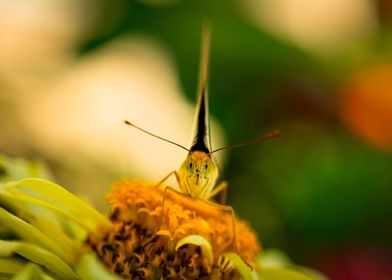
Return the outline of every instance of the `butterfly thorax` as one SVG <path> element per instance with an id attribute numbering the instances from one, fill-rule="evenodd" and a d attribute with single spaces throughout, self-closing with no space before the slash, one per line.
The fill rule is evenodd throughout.
<path id="1" fill-rule="evenodd" d="M 218 169 L 212 158 L 210 154 L 203 151 L 191 151 L 183 163 L 180 167 L 178 171 L 180 187 L 181 192 L 185 193 L 192 197 L 197 198 L 204 199 L 208 199 L 210 193 L 215 185 L 216 181 L 218 177 Z"/>

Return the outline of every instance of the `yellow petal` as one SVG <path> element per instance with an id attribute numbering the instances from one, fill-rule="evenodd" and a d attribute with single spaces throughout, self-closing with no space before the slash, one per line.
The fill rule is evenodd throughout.
<path id="1" fill-rule="evenodd" d="M 185 237 L 178 241 L 176 245 L 175 250 L 177 250 L 184 245 L 189 244 L 195 245 L 200 247 L 201 249 L 202 255 L 206 257 L 211 265 L 213 261 L 213 253 L 211 245 L 209 241 L 203 237 L 199 235 L 190 235 Z"/>
<path id="2" fill-rule="evenodd" d="M 165 236 L 171 238 L 171 234 L 169 230 L 160 230 L 155 234 L 161 236 Z"/>
<path id="3" fill-rule="evenodd" d="M 122 279 L 113 274 L 107 271 L 100 261 L 98 261 L 96 257 L 92 254 L 87 254 L 83 256 L 82 256 L 76 268 L 77 273 L 81 276 L 83 280 L 94 280 L 98 279 L 103 280 L 118 280 Z"/>
<path id="4" fill-rule="evenodd" d="M 0 257 L 8 257 L 17 254 L 29 260 L 46 268 L 50 272 L 56 275 L 58 279 L 76 280 L 78 277 L 73 271 L 61 258 L 47 250 L 41 248 L 36 245 L 24 242 L 12 241 L 8 241 L 0 240 Z"/>
<path id="5" fill-rule="evenodd" d="M 270 249 L 265 251 L 262 255 L 257 258 L 257 260 L 260 264 L 262 268 L 280 268 L 284 267 L 293 266 L 292 262 L 287 255 L 285 255 L 282 251 L 275 249 Z"/>
<path id="6" fill-rule="evenodd" d="M 9 228 L 17 235 L 21 238 L 25 240 L 29 241 L 49 250 L 59 256 L 63 259 L 69 263 L 72 258 L 70 254 L 66 254 L 62 248 L 57 243 L 50 239 L 45 235 L 31 225 L 19 218 L 11 214 L 7 211 L 0 207 L 0 218 L 3 225 Z"/>
<path id="7" fill-rule="evenodd" d="M 43 271 L 40 267 L 32 263 L 29 263 L 12 278 L 12 280 L 33 280 L 37 279 L 44 280 L 54 280 L 53 278 L 49 276 L 45 273 Z"/>
<path id="8" fill-rule="evenodd" d="M 233 266 L 234 269 L 238 271 L 245 280 L 254 280 L 258 279 L 257 274 L 252 271 L 250 267 L 246 264 L 238 254 L 230 252 L 223 255 L 223 256 L 227 258 L 232 262 Z M 288 280 L 290 279 L 285 279 Z"/>
<path id="9" fill-rule="evenodd" d="M 82 225 L 90 224 L 90 229 L 94 229 L 97 224 L 106 226 L 110 226 L 110 223 L 107 218 L 83 201 L 62 187 L 58 185 L 42 179 L 28 178 L 15 182 L 11 182 L 6 184 L 0 185 L 0 194 L 5 196 L 40 205 L 53 210 L 77 221 Z"/>
<path id="10" fill-rule="evenodd" d="M 8 274 L 12 275 L 15 274 L 23 268 L 25 264 L 19 259 L 12 257 L 10 258 L 0 258 L 0 275 L 4 274 Z"/>

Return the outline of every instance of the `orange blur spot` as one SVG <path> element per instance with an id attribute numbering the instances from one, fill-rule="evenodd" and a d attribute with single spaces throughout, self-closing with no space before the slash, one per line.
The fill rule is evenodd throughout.
<path id="1" fill-rule="evenodd" d="M 382 150 L 392 151 L 392 63 L 385 63 L 376 65 L 356 73 L 347 81 L 343 88 L 342 107 L 342 117 L 348 127 L 356 134 L 368 143 Z"/>

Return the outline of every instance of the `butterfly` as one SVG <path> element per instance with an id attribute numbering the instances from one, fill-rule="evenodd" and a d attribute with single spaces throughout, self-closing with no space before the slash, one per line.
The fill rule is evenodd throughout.
<path id="1" fill-rule="evenodd" d="M 125 124 L 129 125 L 145 133 L 162 140 L 168 142 L 188 151 L 188 155 L 177 171 L 170 172 L 160 183 L 162 183 L 174 174 L 177 180 L 179 186 L 180 192 L 190 197 L 205 200 L 209 200 L 221 192 L 225 192 L 228 184 L 224 181 L 216 186 L 219 173 L 218 165 L 212 156 L 213 153 L 224 150 L 241 147 L 273 137 L 279 136 L 279 131 L 275 130 L 251 140 L 243 143 L 220 148 L 212 151 L 211 144 L 208 104 L 208 71 L 211 28 L 207 23 L 203 27 L 201 46 L 200 72 L 199 77 L 198 102 L 195 116 L 194 133 L 192 144 L 189 149 L 173 141 L 161 137 L 143 129 L 130 122 L 125 119 Z"/>
<path id="2" fill-rule="evenodd" d="M 161 137 L 135 125 L 125 119 L 125 124 L 129 125 L 145 133 L 154 137 L 170 143 L 188 151 L 188 155 L 177 171 L 172 171 L 159 182 L 156 186 L 161 186 L 169 177 L 174 175 L 176 177 L 180 192 L 169 186 L 165 187 L 163 192 L 162 213 L 164 213 L 164 203 L 167 192 L 171 191 L 181 195 L 201 200 L 210 205 L 232 216 L 232 238 L 230 248 L 234 251 L 238 253 L 236 239 L 235 214 L 232 207 L 223 204 L 226 198 L 227 188 L 227 183 L 224 181 L 217 185 L 216 184 L 219 174 L 218 166 L 212 155 L 216 152 L 229 149 L 240 147 L 261 141 L 269 138 L 278 136 L 280 132 L 275 130 L 249 141 L 243 143 L 212 150 L 211 146 L 210 129 L 208 109 L 208 71 L 210 40 L 211 29 L 209 25 L 205 25 L 203 29 L 202 36 L 198 97 L 197 109 L 196 109 L 193 139 L 191 146 L 189 149 L 173 141 Z M 213 202 L 212 198 L 219 194 L 222 194 L 220 204 Z"/>

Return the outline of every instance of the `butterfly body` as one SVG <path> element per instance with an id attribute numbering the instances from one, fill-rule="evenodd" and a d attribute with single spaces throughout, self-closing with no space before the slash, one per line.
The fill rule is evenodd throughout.
<path id="1" fill-rule="evenodd" d="M 227 183 L 223 182 L 217 185 L 216 184 L 219 174 L 218 167 L 212 156 L 213 153 L 227 149 L 240 147 L 261 141 L 268 138 L 279 136 L 279 131 L 273 131 L 245 143 L 230 146 L 212 150 L 210 136 L 208 108 L 207 80 L 209 55 L 210 33 L 210 29 L 208 25 L 203 29 L 203 31 L 200 66 L 198 100 L 192 142 L 189 149 L 175 142 L 166 139 L 145 130 L 127 121 L 123 121 L 128 125 L 132 126 L 147 134 L 177 146 L 189 152 L 177 171 L 172 171 L 157 184 L 159 188 L 170 176 L 175 175 L 179 187 L 179 191 L 169 186 L 164 186 L 162 204 L 162 219 L 165 208 L 165 199 L 168 192 L 172 192 L 204 201 L 206 205 L 212 206 L 230 215 L 232 219 L 232 238 L 230 243 L 228 249 L 238 253 L 236 238 L 236 229 L 235 216 L 233 208 L 224 204 L 226 199 Z M 220 204 L 214 202 L 211 199 L 218 195 L 219 193 L 221 199 Z M 161 219 L 162 227 L 164 227 L 165 221 Z"/>

